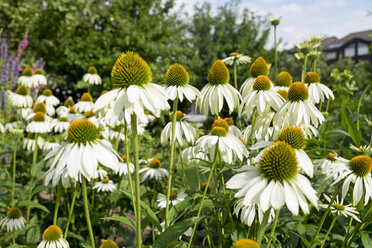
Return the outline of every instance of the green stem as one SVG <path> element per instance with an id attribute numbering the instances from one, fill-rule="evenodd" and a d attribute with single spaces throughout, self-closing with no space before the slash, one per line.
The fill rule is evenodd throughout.
<path id="1" fill-rule="evenodd" d="M 16 244 L 15 239 L 15 230 L 13 230 L 12 233 L 12 237 L 13 245 L 15 245 Z"/>
<path id="2" fill-rule="evenodd" d="M 276 26 L 274 26 L 274 33 L 275 49 L 275 62 L 274 73 L 276 79 L 277 73 L 277 45 L 276 30 Z"/>
<path id="3" fill-rule="evenodd" d="M 140 187 L 139 166 L 139 153 L 137 127 L 137 118 L 136 114 L 132 114 L 131 119 L 132 136 L 133 148 L 134 159 L 135 171 L 135 186 L 136 202 L 135 200 L 136 206 L 136 220 L 137 242 L 137 247 L 141 248 L 142 246 L 141 225 L 141 217 L 140 196 Z"/>
<path id="4" fill-rule="evenodd" d="M 267 227 L 268 222 L 270 214 L 270 209 L 268 209 L 265 213 L 262 221 L 259 227 L 258 233 L 257 236 L 257 244 L 258 242 L 261 246 L 261 244 L 265 231 Z"/>
<path id="5" fill-rule="evenodd" d="M 254 111 L 251 124 L 251 134 L 250 132 L 249 138 L 247 142 L 247 144 L 248 146 L 250 142 L 252 142 L 251 145 L 255 144 L 254 143 L 254 137 L 255 139 L 254 135 L 255 121 L 256 121 L 257 113 L 258 112 Z"/>
<path id="6" fill-rule="evenodd" d="M 129 163 L 130 163 L 129 150 L 128 133 L 127 126 L 127 122 L 125 121 L 124 129 L 125 135 L 125 144 L 126 150 L 127 166 L 129 182 L 131 193 L 132 203 L 134 211 L 135 216 L 137 216 L 137 211 L 135 203 L 135 199 L 134 192 L 133 184 L 131 175 Z"/>
<path id="7" fill-rule="evenodd" d="M 303 64 L 302 71 L 301 82 L 304 82 L 304 80 L 306 72 L 307 66 L 306 68 L 308 55 L 305 55 Z"/>
<path id="8" fill-rule="evenodd" d="M 118 136 L 116 140 L 115 147 L 115 151 L 118 152 L 118 150 L 120 139 L 121 128 L 122 129 L 121 127 L 118 132 Z"/>
<path id="9" fill-rule="evenodd" d="M 57 225 L 58 209 L 59 209 L 61 194 L 61 182 L 59 182 L 57 186 L 57 192 L 56 201 L 55 208 L 54 212 L 53 225 Z"/>
<path id="10" fill-rule="evenodd" d="M 198 188 L 200 191 L 200 179 L 199 170 L 199 166 L 197 162 L 195 164 L 196 173 L 197 177 Z M 372 140 L 372 133 L 371 135 L 371 142 Z"/>
<path id="11" fill-rule="evenodd" d="M 234 85 L 237 90 L 238 90 L 237 79 L 237 69 L 236 60 L 234 59 L 233 67 L 234 75 Z"/>
<path id="12" fill-rule="evenodd" d="M 224 197 L 224 199 L 226 203 L 227 209 L 227 213 L 231 223 L 232 227 L 232 229 L 235 229 L 235 225 L 233 219 L 232 220 L 232 215 L 230 209 L 230 199 L 227 199 L 225 183 L 224 182 L 224 177 L 222 172 L 220 173 L 221 175 L 221 180 L 222 186 Z"/>
<path id="13" fill-rule="evenodd" d="M 329 235 L 336 221 L 338 216 L 337 215 L 333 217 L 332 221 L 328 230 L 325 236 L 321 246 L 320 248 L 323 248 L 326 242 L 327 238 Z"/>
<path id="14" fill-rule="evenodd" d="M 198 211 L 197 217 L 199 217 L 200 216 L 204 201 L 207 191 L 209 187 L 210 181 L 214 170 L 215 170 L 218 153 L 219 142 L 218 141 L 216 145 L 214 157 L 211 170 L 209 174 L 206 186 L 204 190 L 203 196 Z M 190 248 L 192 244 L 193 238 L 195 234 L 196 228 L 198 223 L 195 223 L 193 229 L 188 246 L 188 248 Z"/>
<path id="15" fill-rule="evenodd" d="M 86 181 L 85 177 L 83 177 L 82 180 L 82 190 L 84 205 L 84 207 L 86 218 L 88 228 L 91 241 L 92 248 L 95 248 L 95 243 L 93 231 L 91 223 L 89 209 L 89 205 L 87 196 Z"/>
<path id="16" fill-rule="evenodd" d="M 31 168 L 31 177 L 29 185 L 29 191 L 28 200 L 31 201 L 32 197 L 33 184 L 35 171 L 34 172 L 37 159 L 38 151 L 38 133 L 35 133 L 35 145 L 33 155 L 33 160 Z M 30 206 L 28 206 L 27 209 L 27 215 L 26 222 L 28 222 L 30 217 Z"/>
<path id="17" fill-rule="evenodd" d="M 181 164 L 182 168 L 183 177 L 184 177 L 185 186 L 188 187 L 188 183 L 186 175 L 184 165 L 182 152 L 180 144 L 178 147 L 180 159 Z"/>
<path id="18" fill-rule="evenodd" d="M 96 190 L 92 189 L 91 204 L 91 213 L 92 217 L 94 213 L 94 209 L 95 195 L 95 191 Z"/>
<path id="19" fill-rule="evenodd" d="M 359 125 L 360 121 L 359 119 L 360 113 L 360 109 L 362 101 L 364 97 L 364 96 L 368 90 L 370 86 L 370 84 L 368 84 L 368 85 L 364 91 L 363 92 L 359 100 L 357 110 L 357 130 L 360 131 L 360 123 Z M 358 143 L 357 145 L 359 145 Z"/>
<path id="20" fill-rule="evenodd" d="M 12 191 L 12 195 L 11 204 L 12 208 L 14 207 L 14 203 L 15 187 L 16 171 L 16 156 L 17 146 L 19 138 L 18 137 L 14 146 L 13 157 L 13 174 L 12 176 L 13 180 Z"/>
<path id="21" fill-rule="evenodd" d="M 363 223 L 358 222 L 357 224 L 350 235 L 346 235 L 346 237 L 344 241 L 344 243 L 342 247 L 344 247 L 345 244 L 348 243 L 348 248 L 351 245 L 357 236 L 357 234 L 360 234 L 360 230 L 361 230 L 369 223 L 361 222 Z M 365 215 L 364 216 L 364 220 L 367 220 L 372 212 L 372 203 L 370 203 Z M 350 241 L 348 241 L 348 237 L 351 236 Z M 347 240 L 348 242 L 346 242 Z"/>
<path id="22" fill-rule="evenodd" d="M 169 224 L 169 202 L 171 190 L 172 177 L 173 171 L 174 154 L 175 146 L 175 139 L 176 119 L 177 113 L 178 99 L 178 93 L 173 103 L 173 108 L 172 127 L 172 131 L 171 148 L 170 159 L 169 176 L 168 181 L 167 196 L 166 200 L 165 219 L 165 229 L 167 229 Z"/>
<path id="23" fill-rule="evenodd" d="M 74 192 L 72 198 L 71 207 L 70 205 L 68 220 L 66 226 L 64 235 L 64 239 L 66 239 L 68 234 L 69 227 L 69 223 L 70 224 L 73 211 L 76 197 L 79 184 L 77 184 L 74 190 Z"/>
<path id="24" fill-rule="evenodd" d="M 317 65 L 316 67 L 317 61 L 317 59 L 314 59 L 313 66 L 313 72 L 316 72 L 316 69 Z M 317 52 L 317 48 L 314 48 L 314 51 Z"/>
<path id="25" fill-rule="evenodd" d="M 275 217 L 272 229 L 271 230 L 270 234 L 266 248 L 269 248 L 271 243 L 271 241 L 273 237 L 276 227 L 278 219 L 280 213 L 280 209 L 278 209 L 275 214 Z"/>
<path id="26" fill-rule="evenodd" d="M 312 248 L 316 240 L 316 239 L 320 232 L 325 220 L 329 213 L 331 209 L 331 207 L 337 196 L 342 187 L 342 183 L 343 184 L 341 181 L 340 185 L 333 195 L 325 212 L 324 213 L 318 226 L 318 228 L 309 246 L 309 248 Z"/>

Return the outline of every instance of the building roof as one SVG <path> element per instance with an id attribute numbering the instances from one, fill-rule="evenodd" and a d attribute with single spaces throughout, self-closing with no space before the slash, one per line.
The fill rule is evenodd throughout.
<path id="1" fill-rule="evenodd" d="M 370 30 L 352 33 L 340 39 L 334 36 L 326 38 L 322 43 L 322 48 L 325 49 L 329 49 L 338 47 L 342 46 L 350 41 L 354 39 L 360 39 L 372 42 L 372 29 Z"/>

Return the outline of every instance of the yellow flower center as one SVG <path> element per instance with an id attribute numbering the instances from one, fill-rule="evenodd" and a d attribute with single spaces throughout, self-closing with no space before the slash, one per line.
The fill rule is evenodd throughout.
<path id="1" fill-rule="evenodd" d="M 334 206 L 332 207 L 339 211 L 344 211 L 345 210 L 345 206 L 342 205 L 337 203 L 335 203 L 331 206 Z"/>
<path id="2" fill-rule="evenodd" d="M 211 134 L 215 136 L 222 137 L 226 136 L 228 132 L 227 132 L 225 128 L 221 127 L 213 127 L 211 130 Z"/>
<path id="3" fill-rule="evenodd" d="M 258 57 L 252 64 L 250 68 L 250 76 L 254 78 L 258 77 L 260 75 L 268 76 L 269 72 L 269 70 L 268 66 L 266 62 L 263 57 Z"/>
<path id="4" fill-rule="evenodd" d="M 16 90 L 16 93 L 23 96 L 27 96 L 29 93 L 29 89 L 24 85 L 19 85 Z"/>
<path id="5" fill-rule="evenodd" d="M 15 115 L 9 115 L 7 119 L 8 124 L 9 123 L 12 123 L 17 121 L 17 119 Z"/>
<path id="6" fill-rule="evenodd" d="M 290 87 L 293 82 L 291 75 L 288 72 L 284 71 L 280 73 L 279 74 L 276 78 L 275 83 L 278 86 Z"/>
<path id="7" fill-rule="evenodd" d="M 49 89 L 44 89 L 42 93 L 42 95 L 47 96 L 52 96 L 53 94 L 51 90 Z"/>
<path id="8" fill-rule="evenodd" d="M 137 85 L 139 86 L 145 84 L 150 83 L 152 79 L 152 75 L 151 70 L 149 66 L 140 56 L 133 52 L 127 51 L 126 53 L 122 53 L 115 63 L 112 70 L 111 75 L 111 80 L 114 86 L 118 88 L 125 88 L 131 85 Z"/>
<path id="9" fill-rule="evenodd" d="M 304 80 L 306 84 L 317 83 L 321 82 L 320 81 L 320 77 L 318 73 L 316 72 L 307 72 L 305 76 Z"/>
<path id="10" fill-rule="evenodd" d="M 50 138 L 48 141 L 52 143 L 56 142 L 56 139 L 54 138 Z"/>
<path id="11" fill-rule="evenodd" d="M 211 127 L 211 129 L 216 128 L 214 127 L 219 127 L 224 128 L 227 133 L 229 130 L 229 125 L 226 120 L 222 119 L 217 119 L 219 120 L 215 120 Z"/>
<path id="12" fill-rule="evenodd" d="M 60 116 L 58 119 L 60 122 L 68 122 L 69 121 L 67 117 Z"/>
<path id="13" fill-rule="evenodd" d="M 204 183 L 200 186 L 200 190 L 204 192 L 206 188 L 207 184 L 208 183 Z M 208 184 L 207 193 L 210 193 L 212 190 L 211 186 L 209 185 Z"/>
<path id="14" fill-rule="evenodd" d="M 32 71 L 31 67 L 28 66 L 23 70 L 22 75 L 25 76 L 32 76 L 33 75 L 33 71 Z"/>
<path id="15" fill-rule="evenodd" d="M 43 75 L 44 73 L 42 69 L 40 68 L 38 68 L 36 69 L 34 74 L 37 75 L 38 74 L 39 75 Z"/>
<path id="16" fill-rule="evenodd" d="M 46 112 L 46 107 L 45 103 L 41 102 L 39 102 L 35 104 L 33 108 L 33 112 L 35 113 L 37 112 L 41 112 L 45 114 Z"/>
<path id="17" fill-rule="evenodd" d="M 161 163 L 159 159 L 155 158 L 151 159 L 151 160 L 148 165 L 150 168 L 159 168 L 161 167 Z"/>
<path id="18" fill-rule="evenodd" d="M 276 91 L 278 92 L 277 93 L 281 95 L 285 100 L 288 100 L 288 92 L 289 91 L 280 89 Z"/>
<path id="19" fill-rule="evenodd" d="M 96 114 L 92 111 L 87 111 L 89 112 L 85 112 L 84 116 L 86 117 L 84 118 L 88 118 L 96 116 L 94 115 Z"/>
<path id="20" fill-rule="evenodd" d="M 280 23 L 280 19 L 272 19 L 270 20 L 271 24 L 271 25 L 276 26 L 278 26 Z"/>
<path id="21" fill-rule="evenodd" d="M 10 219 L 17 219 L 21 217 L 22 215 L 22 211 L 18 208 L 14 208 L 16 207 L 12 208 L 7 212 L 7 217 Z"/>
<path id="22" fill-rule="evenodd" d="M 100 248 L 118 248 L 118 246 L 114 241 L 110 240 L 106 240 L 101 244 Z"/>
<path id="23" fill-rule="evenodd" d="M 226 66 L 222 61 L 223 60 L 217 60 L 211 67 L 208 73 L 207 78 L 208 83 L 212 84 L 213 85 L 219 85 L 226 84 L 228 83 L 230 79 L 230 75 L 228 70 Z"/>
<path id="24" fill-rule="evenodd" d="M 43 240 L 51 242 L 56 241 L 62 238 L 62 231 L 59 227 L 55 225 L 51 225 L 44 231 L 43 236 Z"/>
<path id="25" fill-rule="evenodd" d="M 101 183 L 106 184 L 110 183 L 109 182 L 109 179 L 107 178 L 103 178 L 101 181 Z"/>
<path id="26" fill-rule="evenodd" d="M 177 193 L 175 192 L 171 192 L 170 195 L 170 200 L 172 200 L 172 201 L 177 199 Z"/>
<path id="27" fill-rule="evenodd" d="M 125 155 L 123 155 L 122 158 L 125 163 L 127 162 L 127 156 Z M 128 158 L 128 162 L 130 162 L 130 158 Z"/>
<path id="28" fill-rule="evenodd" d="M 171 86 L 183 86 L 188 84 L 189 82 L 189 75 L 185 68 L 180 64 L 178 63 L 174 63 L 176 64 L 171 65 L 167 71 L 165 75 L 165 79 L 166 85 Z"/>
<path id="29" fill-rule="evenodd" d="M 91 74 L 97 74 L 97 70 L 94 66 L 90 66 L 88 69 L 88 73 Z"/>
<path id="30" fill-rule="evenodd" d="M 337 155 L 333 153 L 328 153 L 327 158 L 327 160 L 333 161 L 337 161 L 336 160 Z"/>
<path id="31" fill-rule="evenodd" d="M 184 113 L 181 111 L 176 111 L 176 121 L 178 121 L 178 122 L 182 120 L 184 117 Z M 170 121 L 174 120 L 173 119 L 173 113 L 172 111 L 169 117 Z"/>
<path id="32" fill-rule="evenodd" d="M 254 240 L 248 239 L 241 239 L 237 241 L 236 241 L 231 248 L 260 248 L 260 245 L 256 242 Z"/>
<path id="33" fill-rule="evenodd" d="M 289 126 L 285 128 L 281 131 L 281 132 L 278 139 L 279 141 L 283 141 L 287 143 L 292 146 L 292 148 L 299 150 L 301 149 L 305 149 L 307 144 L 307 141 L 303 132 L 300 128 Z"/>
<path id="34" fill-rule="evenodd" d="M 27 137 L 29 139 L 35 139 L 35 134 L 31 132 L 28 132 Z"/>
<path id="35" fill-rule="evenodd" d="M 290 87 L 288 93 L 288 100 L 292 101 L 293 102 L 300 101 L 304 101 L 308 99 L 309 93 L 308 95 L 308 90 L 305 85 L 301 82 L 294 82 Z"/>
<path id="36" fill-rule="evenodd" d="M 230 56 L 236 56 L 240 54 L 237 52 L 232 52 L 231 51 Z"/>
<path id="37" fill-rule="evenodd" d="M 32 121 L 37 122 L 43 122 L 45 121 L 45 117 L 44 113 L 40 112 L 36 112 L 32 119 Z"/>
<path id="38" fill-rule="evenodd" d="M 89 102 L 93 102 L 93 98 L 92 98 L 91 94 L 90 94 L 86 92 L 87 93 L 84 93 L 81 97 L 81 101 Z"/>
<path id="39" fill-rule="evenodd" d="M 359 177 L 365 177 L 371 173 L 372 169 L 372 158 L 366 155 L 359 155 L 361 156 L 357 156 L 350 160 L 350 168 L 354 173 L 356 175 Z"/>
<path id="40" fill-rule="evenodd" d="M 121 131 L 123 127 L 122 125 L 116 125 L 110 129 L 114 130 L 113 131 L 117 132 L 121 132 Z"/>
<path id="41" fill-rule="evenodd" d="M 69 98 L 70 99 L 66 99 L 64 103 L 65 108 L 66 107 L 70 107 L 74 106 L 74 101 L 73 100 Z"/>
<path id="42" fill-rule="evenodd" d="M 81 143 L 85 145 L 87 142 L 91 142 L 96 140 L 97 139 L 99 135 L 99 131 L 95 125 L 88 120 L 84 119 L 85 120 L 79 120 L 71 122 L 67 132 L 67 140 L 71 143 L 76 143 L 81 144 Z"/>
<path id="43" fill-rule="evenodd" d="M 266 91 L 270 89 L 271 88 L 271 84 L 269 79 L 268 77 L 263 75 L 258 75 L 260 76 L 257 76 L 254 82 L 253 86 L 253 90 L 259 91 L 262 90 Z"/>
<path id="44" fill-rule="evenodd" d="M 289 180 L 297 176 L 298 170 L 298 164 L 295 153 L 292 147 L 284 141 L 279 141 L 269 147 L 263 154 L 259 162 L 260 170 L 262 175 L 267 179 L 281 182 Z"/>
<path id="45" fill-rule="evenodd" d="M 76 112 L 74 107 L 70 107 L 68 111 L 70 114 L 74 114 Z"/>

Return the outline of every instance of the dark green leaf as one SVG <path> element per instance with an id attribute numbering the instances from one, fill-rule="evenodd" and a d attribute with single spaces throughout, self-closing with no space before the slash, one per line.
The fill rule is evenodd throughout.
<path id="1" fill-rule="evenodd" d="M 112 220 L 119 221 L 123 223 L 128 225 L 134 229 L 136 229 L 134 224 L 129 218 L 121 216 L 116 216 L 112 217 L 105 217 L 100 219 L 108 220 Z"/>
<path id="2" fill-rule="evenodd" d="M 179 218 L 185 211 L 191 207 L 194 201 L 192 196 L 190 196 L 178 203 L 170 209 L 169 214 L 169 223 L 171 223 Z"/>
<path id="3" fill-rule="evenodd" d="M 44 211 L 49 213 L 50 211 L 44 206 L 36 202 L 28 200 L 24 200 L 20 201 L 17 205 L 19 207 L 26 207 L 24 206 L 29 207 L 27 206 L 38 208 Z"/>

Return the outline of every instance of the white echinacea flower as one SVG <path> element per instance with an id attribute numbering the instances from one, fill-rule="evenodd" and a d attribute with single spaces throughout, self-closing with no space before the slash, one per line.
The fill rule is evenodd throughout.
<path id="1" fill-rule="evenodd" d="M 18 84 L 24 85 L 28 87 L 29 88 L 33 87 L 37 87 L 38 85 L 38 83 L 33 76 L 33 72 L 31 68 L 32 67 L 27 66 L 23 71 L 21 76 L 18 79 Z"/>
<path id="2" fill-rule="evenodd" d="M 250 76 L 245 80 L 241 86 L 240 91 L 242 98 L 244 98 L 252 91 L 255 80 L 259 75 L 268 76 L 269 74 L 269 68 L 264 58 L 263 57 L 259 57 L 251 64 L 249 72 Z"/>
<path id="3" fill-rule="evenodd" d="M 245 64 L 252 62 L 250 57 L 246 55 L 240 54 L 237 52 L 233 52 L 229 54 L 231 55 L 221 60 L 227 65 L 234 65 L 232 64 L 236 63 L 236 65 Z"/>
<path id="4" fill-rule="evenodd" d="M 35 84 L 40 85 L 46 85 L 47 83 L 47 79 L 44 74 L 44 72 L 41 68 L 37 68 L 34 73 L 32 77 L 32 80 L 33 78 Z"/>
<path id="5" fill-rule="evenodd" d="M 351 204 L 345 205 L 343 205 L 343 200 L 342 198 L 340 202 L 338 197 L 338 195 L 336 199 L 334 202 L 331 206 L 331 211 L 333 214 L 342 215 L 345 217 L 346 217 L 350 216 L 356 220 L 356 221 L 361 222 L 361 220 L 355 215 L 359 214 L 355 207 L 352 207 Z M 331 202 L 331 198 L 325 194 L 323 194 L 325 199 L 330 203 Z M 320 204 L 320 207 L 324 208 L 328 208 L 328 205 L 330 204 Z"/>
<path id="6" fill-rule="evenodd" d="M 97 70 L 94 66 L 90 66 L 88 69 L 87 73 L 83 76 L 83 81 L 92 85 L 100 85 L 102 82 L 101 77 L 98 75 Z"/>
<path id="7" fill-rule="evenodd" d="M 195 128 L 190 124 L 185 121 L 185 115 L 181 112 L 183 111 L 177 111 L 176 113 L 175 134 L 175 138 L 178 143 L 182 146 L 183 144 L 183 137 L 184 135 L 188 143 L 194 143 L 195 141 L 195 137 L 197 136 L 197 132 Z M 173 124 L 172 120 L 173 116 L 173 111 L 170 115 L 170 120 L 164 128 L 161 133 L 161 142 L 162 144 L 167 143 L 168 139 L 171 144 L 172 136 L 172 130 Z"/>
<path id="8" fill-rule="evenodd" d="M 122 157 L 123 163 L 122 161 L 119 165 L 119 169 L 117 174 L 120 176 L 125 175 L 129 174 L 128 173 L 128 163 L 129 165 L 129 169 L 130 173 L 133 173 L 134 171 L 134 167 L 133 163 L 130 162 L 130 159 L 129 157 L 127 162 L 127 157 L 128 156 L 124 155 Z"/>
<path id="9" fill-rule="evenodd" d="M 168 171 L 166 169 L 162 168 L 161 169 L 161 164 L 160 160 L 156 158 L 152 158 L 147 161 L 148 167 L 140 169 L 139 172 L 140 174 L 143 173 L 142 183 L 143 182 L 149 177 L 151 179 L 155 178 L 156 179 L 161 179 L 164 177 L 168 177 L 169 175 Z"/>
<path id="10" fill-rule="evenodd" d="M 109 178 L 103 178 L 100 182 L 96 182 L 94 186 L 93 185 L 93 189 L 97 189 L 98 192 L 102 191 L 103 192 L 112 192 L 116 190 L 116 185 L 112 182 L 114 181 L 107 179 Z"/>
<path id="11" fill-rule="evenodd" d="M 45 89 L 42 91 L 42 95 L 41 95 L 37 98 L 36 102 L 45 102 L 46 106 L 55 106 L 59 104 L 60 102 L 60 100 L 56 97 L 54 96 L 52 91 L 49 89 Z"/>
<path id="12" fill-rule="evenodd" d="M 29 108 L 31 107 L 33 103 L 33 99 L 32 98 L 29 94 L 29 89 L 24 85 L 19 85 L 17 88 L 15 93 L 12 92 L 8 90 L 7 92 L 9 96 L 9 100 L 12 106 L 19 108 Z"/>
<path id="13" fill-rule="evenodd" d="M 90 94 L 86 92 L 81 97 L 80 101 L 74 105 L 75 111 L 76 109 L 79 113 L 83 113 L 93 111 L 94 107 L 93 99 L 91 95 L 92 94 Z"/>
<path id="14" fill-rule="evenodd" d="M 7 212 L 7 216 L 3 218 L 0 222 L 1 227 L 4 228 L 6 225 L 7 229 L 7 232 L 11 232 L 16 231 L 21 229 L 25 226 L 26 222 L 25 218 L 22 216 L 22 212 L 19 208 L 13 207 Z"/>
<path id="15" fill-rule="evenodd" d="M 70 247 L 68 242 L 63 238 L 63 234 L 61 229 L 57 226 L 55 225 L 51 225 L 45 230 L 43 234 L 43 238 L 39 245 L 38 244 L 37 248 L 68 248 Z"/>
<path id="16" fill-rule="evenodd" d="M 27 125 L 26 130 L 27 132 L 38 133 L 47 133 L 51 131 L 51 123 L 47 121 L 46 117 L 45 117 L 44 113 L 40 112 L 36 112 L 32 118 L 32 121 Z"/>
<path id="17" fill-rule="evenodd" d="M 187 194 L 184 192 L 175 193 L 177 192 L 172 192 L 170 193 L 169 204 L 173 206 L 182 201 L 187 197 Z M 158 207 L 161 208 L 166 208 L 166 196 L 160 193 L 159 193 L 157 197 Z"/>
<path id="18" fill-rule="evenodd" d="M 320 82 L 320 78 L 318 73 L 316 72 L 307 72 L 304 79 L 305 84 L 308 89 L 309 93 L 309 101 L 317 103 L 322 102 L 324 102 L 326 99 L 331 98 L 334 100 L 334 95 L 331 89 L 330 89 L 325 85 L 321 83 Z"/>

